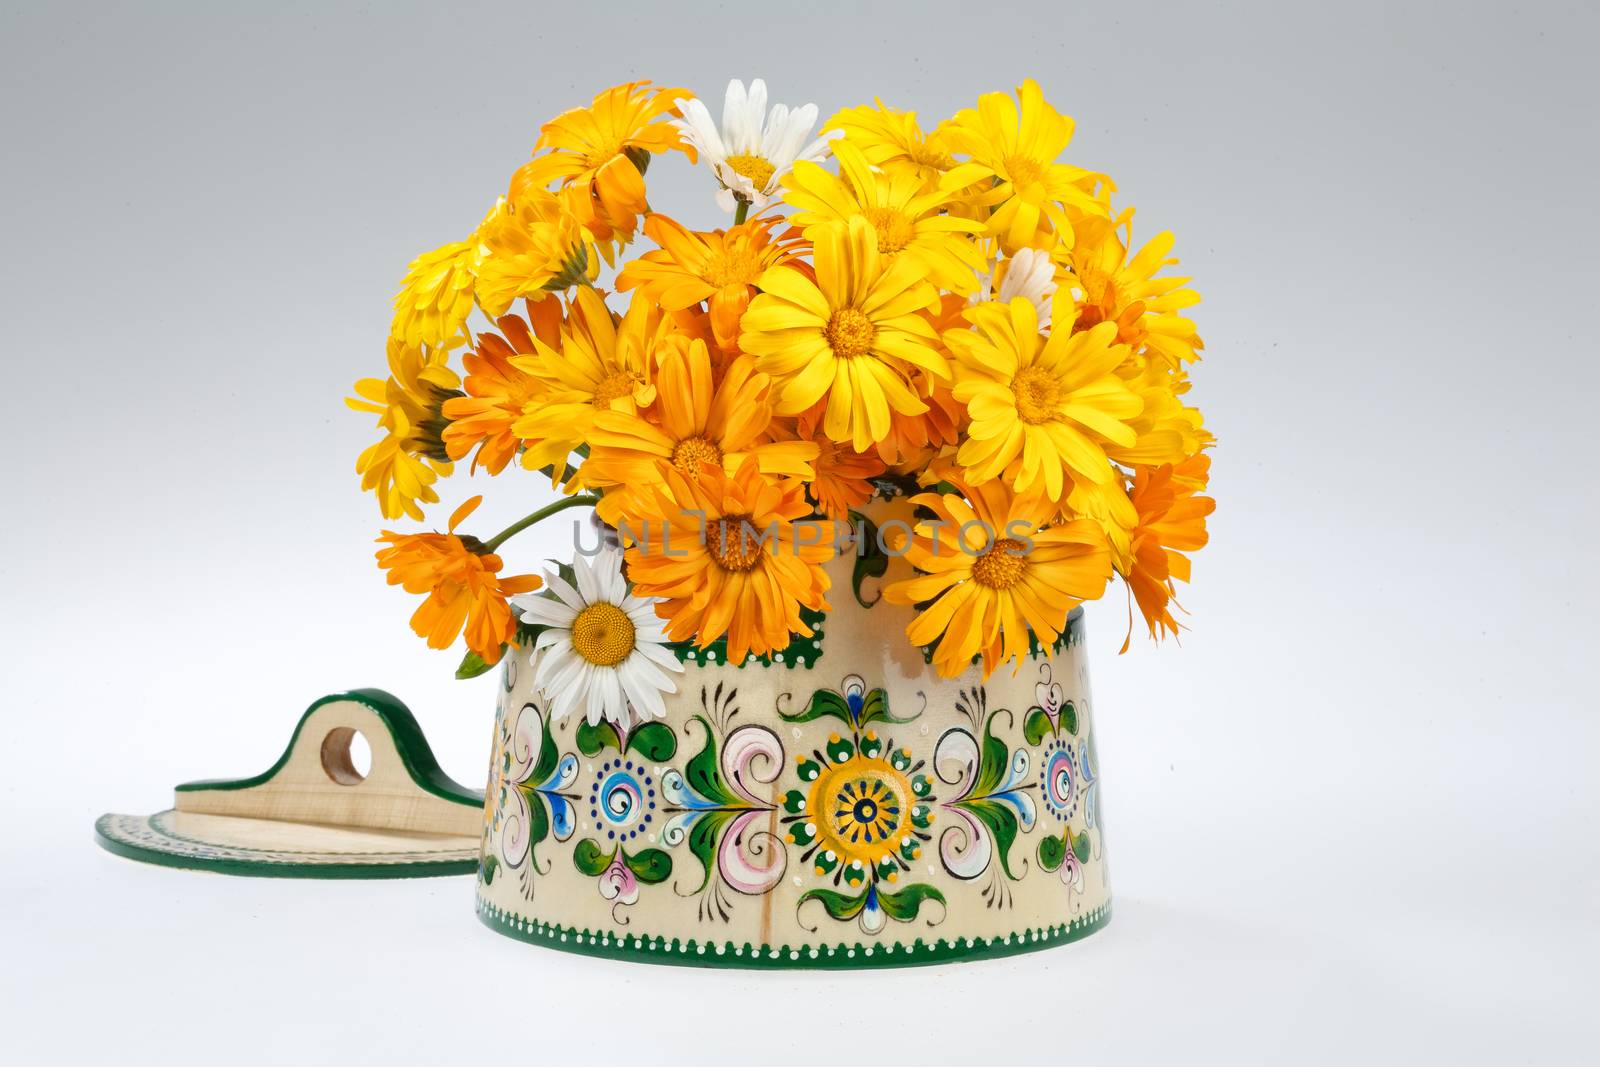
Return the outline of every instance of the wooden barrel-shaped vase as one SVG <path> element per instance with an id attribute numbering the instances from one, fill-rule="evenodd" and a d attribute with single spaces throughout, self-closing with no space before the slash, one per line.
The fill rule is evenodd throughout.
<path id="1" fill-rule="evenodd" d="M 513 646 L 502 664 L 477 890 L 479 918 L 498 932 L 545 947 L 620 959 L 705 966 L 849 968 L 965 960 L 1050 948 L 1092 934 L 1110 919 L 1102 809 L 1081 607 L 1055 645 L 983 678 L 976 665 L 959 678 L 943 679 L 904 635 L 913 610 L 876 600 L 878 580 L 858 584 L 851 558 L 829 564 L 831 611 L 781 653 L 727 664 L 723 644 L 676 649 L 685 668 L 660 720 L 589 724 L 580 713 L 552 722 L 548 702 L 533 686 L 537 652 Z"/>

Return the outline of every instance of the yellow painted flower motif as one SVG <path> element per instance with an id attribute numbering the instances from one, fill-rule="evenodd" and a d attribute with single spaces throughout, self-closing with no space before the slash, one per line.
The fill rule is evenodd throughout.
<path id="1" fill-rule="evenodd" d="M 763 474 L 811 479 L 818 447 L 806 441 L 775 441 L 764 439 L 772 417 L 769 377 L 755 371 L 750 356 L 739 357 L 717 381 L 706 345 L 697 339 L 685 345 L 665 346 L 656 380 L 656 404 L 641 415 L 619 411 L 600 411 L 588 438 L 592 451 L 580 471 L 584 486 L 607 490 L 598 513 L 614 525 L 624 518 L 639 489 L 657 479 L 658 464 L 666 462 L 692 481 L 699 481 L 704 464 L 720 467 L 731 476 L 751 456 Z"/>
<path id="2" fill-rule="evenodd" d="M 705 233 L 693 232 L 658 212 L 645 219 L 645 233 L 660 246 L 625 265 L 615 282 L 619 291 L 633 290 L 670 312 L 681 311 L 706 301 L 719 348 L 736 349 L 740 320 L 756 290 L 757 283 L 766 270 L 794 258 L 805 246 L 790 235 L 775 237 L 772 230 L 783 220 L 772 216 L 753 219 L 729 229 Z"/>
<path id="3" fill-rule="evenodd" d="M 535 575 L 499 576 L 503 563 L 497 554 L 479 551 L 454 531 L 483 499 L 474 496 L 451 516 L 447 533 L 401 534 L 386 530 L 378 540 L 388 546 L 375 554 L 390 583 L 427 597 L 411 618 L 412 629 L 433 648 L 446 649 L 464 632 L 467 647 L 489 665 L 498 661 L 516 632 L 508 597 L 538 589 L 542 581 Z"/>
<path id="4" fill-rule="evenodd" d="M 481 224 L 474 237 L 477 300 L 483 311 L 493 319 L 503 315 L 517 297 L 533 300 L 597 279 L 600 266 L 593 239 L 555 195 L 531 188 L 514 200 L 502 197 Z"/>
<path id="5" fill-rule="evenodd" d="M 411 347 L 448 348 L 456 342 L 473 307 L 475 279 L 472 269 L 476 256 L 471 242 L 453 242 L 413 259 L 395 299 L 391 335 Z"/>
<path id="6" fill-rule="evenodd" d="M 876 98 L 873 106 L 861 106 L 843 109 L 833 115 L 823 126 L 823 134 L 839 130 L 849 142 L 859 148 L 870 165 L 881 167 L 903 164 L 911 166 L 922 179 L 935 181 L 956 165 L 942 133 L 924 134 L 914 113 L 891 108 Z"/>
<path id="7" fill-rule="evenodd" d="M 988 221 L 989 232 L 999 240 L 1008 254 L 1026 246 L 1049 247 L 1057 239 L 1071 241 L 1075 215 L 1106 215 L 1107 209 L 1096 193 L 1105 176 L 1057 162 L 1073 136 L 1074 122 L 1047 103 L 1038 84 L 1030 78 L 1019 87 L 1016 103 L 1004 92 L 980 96 L 977 109 L 963 109 L 939 129 L 940 137 L 957 152 L 966 153 L 992 176 L 995 184 L 984 200 L 993 209 Z"/>
<path id="8" fill-rule="evenodd" d="M 909 256 L 889 260 L 878 252 L 877 234 L 867 219 L 857 216 L 845 227 L 820 232 L 815 247 L 815 279 L 787 264 L 770 269 L 760 279 L 761 294 L 753 300 L 742 321 L 741 347 L 757 356 L 757 367 L 782 384 L 776 407 L 778 414 L 798 414 L 827 397 L 823 428 L 828 437 L 863 452 L 890 433 L 891 412 L 920 416 L 928 407 L 907 382 L 908 369 L 915 366 L 943 378 L 949 375 L 947 360 L 937 351 L 934 330 L 922 312 L 937 302 L 937 290 L 923 278 L 923 267 Z"/>
<path id="9" fill-rule="evenodd" d="M 912 502 L 932 510 L 936 519 L 919 522 L 903 555 L 921 574 L 889 585 L 883 591 L 887 602 L 921 607 L 906 631 L 912 644 L 926 647 L 938 642 L 931 661 L 943 677 L 957 677 L 980 655 L 985 678 L 1002 661 L 1020 662 L 1028 654 L 1030 631 L 1045 648 L 1052 645 L 1066 625 L 1069 612 L 1081 602 L 1101 596 L 1112 572 L 1110 554 L 1100 528 L 1086 519 L 1049 526 L 1057 509 L 1037 494 L 1019 497 L 999 481 L 971 488 L 966 499 L 956 494 L 921 494 Z"/>
<path id="10" fill-rule="evenodd" d="M 393 519 L 404 515 L 420 521 L 424 515 L 418 503 L 436 503 L 439 498 L 432 486 L 439 475 L 449 475 L 453 467 L 441 437 L 448 423 L 441 410 L 451 398 L 460 396 L 460 380 L 445 362 L 445 352 L 413 348 L 392 337 L 388 343 L 388 360 L 391 372 L 388 380 L 364 379 L 355 384 L 357 396 L 345 399 L 350 409 L 377 415 L 385 437 L 362 452 L 355 465 L 362 478 L 362 490 L 375 492 L 382 516 Z"/>
<path id="11" fill-rule="evenodd" d="M 812 512 L 800 482 L 762 476 L 752 456 L 731 476 L 712 467 L 695 481 L 665 463 L 659 467 L 659 477 L 638 494 L 637 529 L 624 532 L 629 576 L 638 595 L 665 598 L 657 613 L 667 620 L 667 634 L 674 640 L 693 640 L 702 649 L 726 634 L 729 663 L 740 664 L 751 654 L 762 655 L 788 647 L 792 635 L 811 636 L 813 631 L 801 618 L 801 609 L 829 610 L 824 597 L 830 583 L 822 567 L 834 555 L 834 535 L 828 523 L 807 521 Z"/>
<path id="12" fill-rule="evenodd" d="M 1018 492 L 1041 491 L 1053 501 L 1061 501 L 1075 478 L 1101 484 L 1112 478 L 1106 445 L 1133 446 L 1138 436 L 1129 422 L 1142 412 L 1141 399 L 1115 372 L 1128 350 L 1114 345 L 1115 327 L 1106 323 L 1082 333 L 1070 333 L 1070 300 L 1058 298 L 1055 313 L 1057 328 L 1045 337 L 1038 334 L 1036 313 L 1031 302 L 1018 296 L 1007 305 L 983 303 L 964 313 L 975 330 L 946 332 L 944 339 L 957 358 L 954 396 L 967 405 L 972 425 L 956 456 L 974 485 L 1005 475 Z"/>
<path id="13" fill-rule="evenodd" d="M 925 276 L 941 288 L 963 294 L 974 290 L 986 261 L 971 236 L 983 231 L 984 225 L 945 213 L 950 197 L 948 188 L 926 182 L 912 166 L 873 167 L 859 148 L 845 140 L 833 145 L 840 171 L 836 177 L 817 163 L 798 162 L 786 181 L 785 201 L 795 210 L 792 219 L 815 242 L 824 228 L 846 226 L 853 217 L 866 218 L 876 234 L 878 251 L 891 262 L 902 254 L 920 263 Z"/>
<path id="14" fill-rule="evenodd" d="M 1199 294 L 1187 287 L 1187 277 L 1157 277 L 1162 268 L 1180 262 L 1169 257 L 1174 241 L 1170 231 L 1156 235 L 1129 259 L 1133 210 L 1129 209 L 1116 220 L 1089 218 L 1077 223 L 1074 245 L 1061 251 L 1072 272 L 1080 303 L 1075 329 L 1087 329 L 1103 322 L 1116 322 L 1119 342 L 1154 354 L 1172 368 L 1197 360 L 1204 346 L 1192 321 L 1178 312 L 1199 302 Z"/>
<path id="15" fill-rule="evenodd" d="M 511 432 L 527 443 L 522 465 L 535 470 L 549 467 L 558 478 L 572 452 L 589 440 L 598 412 L 614 409 L 631 415 L 655 401 L 653 349 L 661 326 L 656 308 L 644 300 L 634 300 L 619 323 L 596 290 L 583 287 L 576 292 L 569 317 L 562 331 L 559 351 L 535 338 L 535 356 L 518 358 L 518 366 L 545 382 L 541 401 L 514 423 Z"/>
<path id="16" fill-rule="evenodd" d="M 573 108 L 544 125 L 534 151 L 549 150 L 523 166 L 512 180 L 513 197 L 526 188 L 546 189 L 553 181 L 573 193 L 566 199 L 574 216 L 602 242 L 617 236 L 629 241 L 635 232 L 638 216 L 648 210 L 644 177 L 651 155 L 673 150 L 684 151 L 693 162 L 696 152 L 663 117 L 679 114 L 675 101 L 689 94 L 682 88 L 650 88 L 648 80 L 617 85 L 598 94 L 589 108 Z"/>
<path id="17" fill-rule="evenodd" d="M 462 357 L 467 373 L 464 382 L 465 395 L 445 401 L 442 414 L 450 421 L 441 436 L 451 460 L 460 460 L 477 448 L 472 467 L 485 469 L 492 475 L 499 474 L 516 454 L 522 442 L 512 428 L 545 395 L 546 384 L 519 364 L 535 353 L 535 333 L 548 345 L 560 343 L 561 309 L 558 299 L 528 304 L 531 322 L 511 313 L 495 321 L 502 334 L 485 331 L 478 333 L 476 348 Z"/>
<path id="18" fill-rule="evenodd" d="M 1129 499 L 1139 515 L 1128 552 L 1118 554 L 1114 564 L 1128 585 L 1132 599 L 1138 604 L 1153 640 L 1175 635 L 1180 628 L 1172 614 L 1176 581 L 1190 581 L 1190 559 L 1183 553 L 1197 551 L 1207 543 L 1206 519 L 1215 509 L 1215 500 L 1197 494 L 1206 487 L 1210 458 L 1200 453 L 1175 466 L 1137 467 Z M 1126 652 L 1131 641 L 1132 618 L 1130 609 L 1129 633 L 1120 651 Z"/>

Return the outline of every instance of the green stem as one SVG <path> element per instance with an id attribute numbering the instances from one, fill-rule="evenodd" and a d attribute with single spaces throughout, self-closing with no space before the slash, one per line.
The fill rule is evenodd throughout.
<path id="1" fill-rule="evenodd" d="M 750 202 L 741 198 L 737 200 L 737 205 L 734 220 L 734 225 L 739 225 L 745 222 L 750 206 Z"/>
<path id="2" fill-rule="evenodd" d="M 499 546 L 511 537 L 544 519 L 570 508 L 582 506 L 591 506 L 599 502 L 600 496 L 592 494 L 581 494 L 559 500 L 528 515 L 514 523 L 484 543 L 482 548 L 485 553 L 495 552 Z"/>

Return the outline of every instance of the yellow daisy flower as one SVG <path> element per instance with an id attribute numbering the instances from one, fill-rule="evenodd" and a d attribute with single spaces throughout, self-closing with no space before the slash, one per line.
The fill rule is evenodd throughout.
<path id="1" fill-rule="evenodd" d="M 475 279 L 472 268 L 476 256 L 471 242 L 453 242 L 413 259 L 394 302 L 395 311 L 390 334 L 413 348 L 427 346 L 435 348 L 450 347 L 457 339 L 473 307 Z"/>
<path id="2" fill-rule="evenodd" d="M 919 522 L 903 555 L 921 574 L 886 586 L 883 597 L 887 602 L 920 607 L 905 633 L 913 644 L 925 647 L 938 643 L 931 660 L 942 677 L 958 677 L 981 655 L 984 678 L 1003 660 L 1019 664 L 1029 651 L 1029 631 L 1047 648 L 1056 640 L 1074 606 L 1102 595 L 1112 570 L 1109 550 L 1100 529 L 1087 519 L 1050 526 L 1056 507 L 1037 494 L 1016 496 L 1002 481 L 972 487 L 966 498 L 955 494 L 920 494 L 911 501 L 934 512 L 935 519 Z"/>
<path id="3" fill-rule="evenodd" d="M 902 164 L 910 165 L 924 180 L 935 180 L 957 165 L 941 133 L 924 134 L 914 113 L 891 108 L 876 98 L 873 106 L 861 106 L 843 109 L 833 115 L 821 129 L 824 134 L 836 131 L 842 132 L 846 140 L 859 148 L 870 165 L 880 167 Z"/>
<path id="4" fill-rule="evenodd" d="M 784 220 L 776 217 L 755 218 L 731 228 L 707 233 L 693 232 L 666 216 L 655 212 L 644 223 L 645 234 L 660 246 L 625 265 L 615 282 L 619 292 L 637 288 L 639 294 L 670 311 L 680 311 L 706 301 L 718 345 L 727 350 L 736 348 L 739 322 L 753 295 L 760 277 L 767 269 L 792 259 L 803 249 L 803 243 L 788 235 L 773 237 L 772 229 Z"/>
<path id="5" fill-rule="evenodd" d="M 1129 209 L 1115 220 L 1090 218 L 1077 223 L 1072 248 L 1061 250 L 1079 294 L 1078 329 L 1086 329 L 1103 322 L 1116 322 L 1119 342 L 1154 353 L 1173 368 L 1197 359 L 1204 346 L 1192 321 L 1177 312 L 1200 302 L 1199 294 L 1187 287 L 1187 277 L 1156 277 L 1161 268 L 1180 262 L 1168 257 L 1174 242 L 1171 232 L 1159 233 L 1129 259 L 1133 210 Z"/>
<path id="6" fill-rule="evenodd" d="M 799 480 L 780 481 L 761 474 L 752 456 L 732 475 L 711 467 L 696 481 L 663 463 L 657 478 L 639 494 L 638 529 L 624 532 L 628 573 L 637 595 L 665 598 L 656 610 L 667 622 L 667 635 L 674 640 L 694 640 L 703 649 L 726 633 L 728 663 L 741 664 L 749 654 L 762 655 L 788 647 L 792 634 L 811 637 L 812 631 L 801 618 L 800 609 L 829 610 L 824 596 L 831 583 L 822 566 L 835 554 L 832 528 L 825 522 L 804 522 L 813 512 Z"/>
<path id="7" fill-rule="evenodd" d="M 550 467 L 558 478 L 572 452 L 589 440 L 598 412 L 614 409 L 631 415 L 655 401 L 653 348 L 659 331 L 659 316 L 654 306 L 643 300 L 634 300 L 619 323 L 596 290 L 582 287 L 575 294 L 571 314 L 562 331 L 559 351 L 535 338 L 535 356 L 515 359 L 517 366 L 543 381 L 545 388 L 539 401 L 512 425 L 512 432 L 528 444 L 523 456 L 524 467 L 536 470 Z"/>
<path id="8" fill-rule="evenodd" d="M 382 516 L 393 519 L 404 515 L 419 521 L 424 517 L 418 502 L 434 504 L 439 498 L 432 486 L 439 475 L 449 476 L 453 467 L 441 436 L 448 425 L 441 408 L 452 398 L 461 396 L 459 377 L 446 365 L 443 351 L 413 348 L 392 337 L 388 343 L 388 358 L 391 374 L 387 380 L 363 379 L 355 384 L 356 397 L 346 398 L 347 406 L 356 411 L 376 414 L 385 437 L 362 452 L 356 463 L 363 490 L 375 492 Z"/>
<path id="9" fill-rule="evenodd" d="M 741 347 L 757 357 L 757 367 L 782 385 L 775 408 L 779 414 L 798 414 L 827 397 L 823 427 L 830 440 L 850 442 L 856 451 L 864 451 L 890 433 L 891 411 L 904 415 L 920 415 L 928 408 L 906 381 L 907 367 L 918 367 L 946 379 L 949 364 L 936 348 L 937 338 L 923 311 L 937 303 L 938 291 L 925 279 L 922 264 L 907 255 L 890 260 L 879 253 L 876 231 L 865 218 L 856 216 L 844 227 L 831 227 L 818 235 L 814 254 L 815 277 L 786 264 L 764 272 L 757 295 L 741 322 Z"/>
<path id="10" fill-rule="evenodd" d="M 944 213 L 949 201 L 948 189 L 925 181 L 912 166 L 873 167 L 859 148 L 844 140 L 833 146 L 840 167 L 837 177 L 815 162 L 798 162 L 785 182 L 784 200 L 795 210 L 792 219 L 815 242 L 824 227 L 847 225 L 851 218 L 864 217 L 875 231 L 879 253 L 890 261 L 903 254 L 919 262 L 926 276 L 941 288 L 963 294 L 976 290 L 985 259 L 970 236 L 984 231 L 983 224 Z"/>
<path id="11" fill-rule="evenodd" d="M 972 422 L 956 456 L 974 485 L 1006 474 L 1019 492 L 1039 490 L 1059 502 L 1076 478 L 1102 484 L 1111 477 L 1106 445 L 1134 446 L 1138 436 L 1129 422 L 1143 410 L 1140 398 L 1115 372 L 1128 350 L 1114 345 L 1115 327 L 1107 323 L 1081 333 L 1070 333 L 1070 300 L 1059 298 L 1054 313 L 1058 327 L 1045 337 L 1038 334 L 1036 309 L 1028 299 L 1019 296 L 1006 305 L 985 302 L 964 313 L 975 330 L 946 332 L 943 338 L 957 358 L 954 397 L 966 404 Z"/>
<path id="12" fill-rule="evenodd" d="M 681 88 L 650 88 L 648 80 L 617 85 L 598 94 L 589 108 L 573 108 L 544 125 L 534 151 L 551 150 L 521 167 L 512 181 L 513 194 L 525 188 L 543 189 L 557 180 L 563 189 L 574 190 L 567 203 L 582 224 L 604 242 L 620 234 L 625 241 L 633 238 L 638 216 L 648 210 L 644 177 L 652 153 L 681 150 L 694 162 L 696 152 L 662 116 L 679 114 L 675 101 L 689 93 Z"/>
<path id="13" fill-rule="evenodd" d="M 989 232 L 1000 240 L 1008 254 L 1027 246 L 1048 247 L 1056 235 L 1071 240 L 1073 215 L 1106 215 L 1107 209 L 1095 193 L 1105 176 L 1057 162 L 1073 136 L 1074 122 L 1047 103 L 1038 84 L 1030 78 L 1018 87 L 1018 103 L 1002 92 L 983 95 L 976 109 L 963 109 L 939 129 L 940 137 L 956 151 L 967 154 L 991 176 L 996 184 L 984 200 L 993 209 L 988 221 Z"/>
<path id="14" fill-rule="evenodd" d="M 817 446 L 806 441 L 773 441 L 764 439 L 772 417 L 769 377 L 755 371 L 750 356 L 739 357 L 717 381 L 707 346 L 698 339 L 663 354 L 656 379 L 657 400 L 643 416 L 617 411 L 597 412 L 588 440 L 592 451 L 579 472 L 584 486 L 608 490 L 597 511 L 614 526 L 641 487 L 657 479 L 657 465 L 664 461 L 694 482 L 700 478 L 704 463 L 722 467 L 729 474 L 735 473 L 747 457 L 754 457 L 761 473 L 811 479 Z"/>
<path id="15" fill-rule="evenodd" d="M 503 315 L 519 296 L 532 300 L 596 279 L 601 265 L 591 236 L 553 194 L 530 188 L 514 200 L 501 197 L 474 235 L 476 294 L 481 309 L 493 319 Z"/>

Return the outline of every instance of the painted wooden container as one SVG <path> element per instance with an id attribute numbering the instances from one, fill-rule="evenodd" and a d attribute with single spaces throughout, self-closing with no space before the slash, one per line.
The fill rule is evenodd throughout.
<path id="1" fill-rule="evenodd" d="M 1105 926 L 1110 914 L 1098 768 L 1080 608 L 1053 650 L 1037 650 L 1016 673 L 1004 665 L 985 682 L 976 667 L 957 679 L 942 679 L 903 635 L 911 610 L 882 603 L 853 583 L 849 559 L 830 564 L 832 606 L 813 638 L 797 638 L 783 654 L 726 664 L 722 646 L 678 649 L 686 668 L 664 718 L 620 727 L 575 716 L 551 722 L 545 698 L 533 690 L 534 653 L 514 647 L 502 666 L 477 889 L 478 915 L 492 929 L 540 945 L 599 956 L 695 965 L 832 968 L 914 964 L 1008 955 L 1077 940 Z"/>

